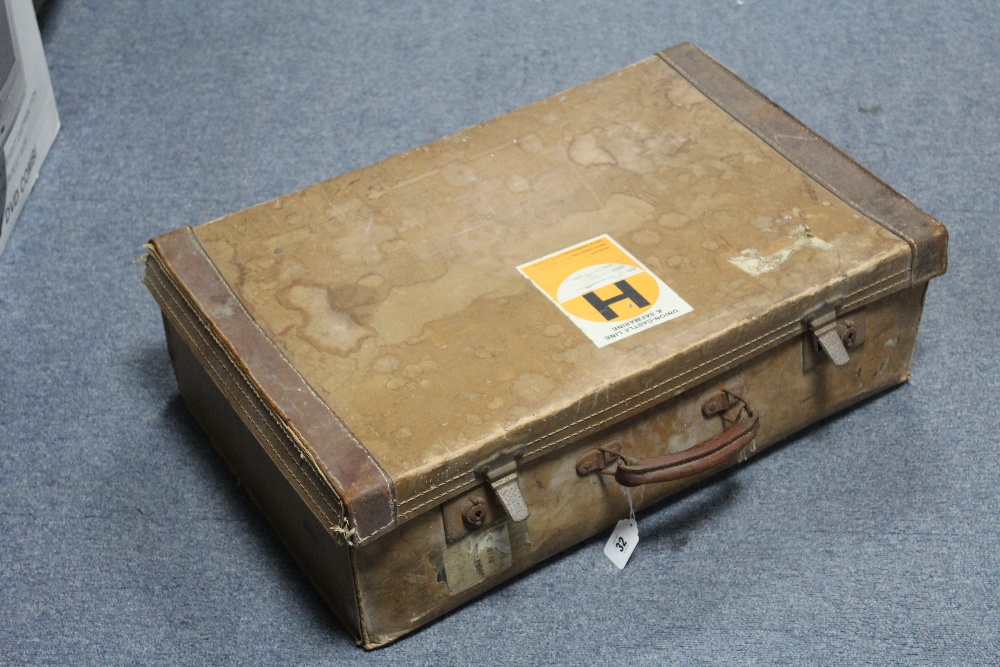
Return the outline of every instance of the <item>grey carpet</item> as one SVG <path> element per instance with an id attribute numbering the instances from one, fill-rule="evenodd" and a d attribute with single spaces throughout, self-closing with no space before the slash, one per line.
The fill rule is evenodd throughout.
<path id="1" fill-rule="evenodd" d="M 1000 532 L 996 265 L 1000 258 L 995 212 L 1000 208 L 1000 13 L 993 2 L 780 3 L 756 1 L 589 3 L 168 2 L 49 0 L 42 30 L 64 126 L 0 264 L 0 664 L 577 664 L 997 664 L 1000 653 Z M 628 568 L 619 574 L 601 554 L 603 537 L 588 542 L 390 647 L 372 654 L 354 648 L 182 407 L 169 367 L 157 312 L 134 263 L 145 239 L 184 224 L 196 224 L 391 155 L 614 70 L 679 41 L 693 41 L 950 226 L 951 267 L 930 289 L 911 383 L 818 425 L 716 483 L 639 517 L 642 541 Z"/>

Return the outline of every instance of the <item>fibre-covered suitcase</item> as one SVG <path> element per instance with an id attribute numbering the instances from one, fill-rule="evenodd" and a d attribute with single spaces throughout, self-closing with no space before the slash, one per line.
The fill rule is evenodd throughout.
<path id="1" fill-rule="evenodd" d="M 936 221 L 693 46 L 681 45 L 584 85 L 382 162 L 200 226 L 176 230 L 152 240 L 144 279 L 163 312 L 170 355 L 184 401 L 343 623 L 366 648 L 383 645 L 628 515 L 627 486 L 638 509 L 733 465 L 818 419 L 907 379 L 927 281 L 946 270 L 946 231 Z"/>

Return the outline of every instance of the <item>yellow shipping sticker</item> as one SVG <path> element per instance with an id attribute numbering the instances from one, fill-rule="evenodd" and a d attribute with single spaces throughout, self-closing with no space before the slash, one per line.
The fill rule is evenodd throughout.
<path id="1" fill-rule="evenodd" d="M 689 305 L 654 274 L 606 234 L 517 267 L 520 272 L 554 303 L 599 347 L 604 346 L 692 311 Z"/>

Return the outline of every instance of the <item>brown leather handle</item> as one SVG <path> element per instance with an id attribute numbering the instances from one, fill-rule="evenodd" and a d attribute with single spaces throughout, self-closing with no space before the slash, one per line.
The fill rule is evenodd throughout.
<path id="1" fill-rule="evenodd" d="M 747 417 L 733 424 L 720 434 L 693 447 L 678 453 L 641 460 L 630 464 L 620 460 L 614 476 L 617 482 L 624 486 L 630 486 L 678 480 L 700 474 L 721 465 L 747 445 L 754 439 L 759 429 L 759 416 L 747 407 Z"/>

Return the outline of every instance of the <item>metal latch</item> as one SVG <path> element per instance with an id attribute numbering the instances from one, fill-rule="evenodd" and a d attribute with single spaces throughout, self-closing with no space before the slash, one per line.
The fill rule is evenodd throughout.
<path id="1" fill-rule="evenodd" d="M 838 367 L 846 365 L 850 358 L 848 350 L 863 342 L 864 332 L 863 314 L 859 313 L 855 319 L 860 318 L 860 326 L 852 319 L 838 319 L 836 309 L 831 305 L 806 319 L 806 323 L 812 334 L 808 343 L 813 349 L 813 353 L 823 353 Z M 804 370 L 808 370 L 819 359 L 806 357 L 804 348 Z"/>
<path id="2" fill-rule="evenodd" d="M 497 461 L 484 464 L 478 468 L 477 472 L 485 476 L 501 504 L 513 522 L 523 521 L 529 517 L 529 511 L 519 486 L 516 459 L 524 450 L 520 450 L 510 457 L 504 456 L 498 457 Z"/>

